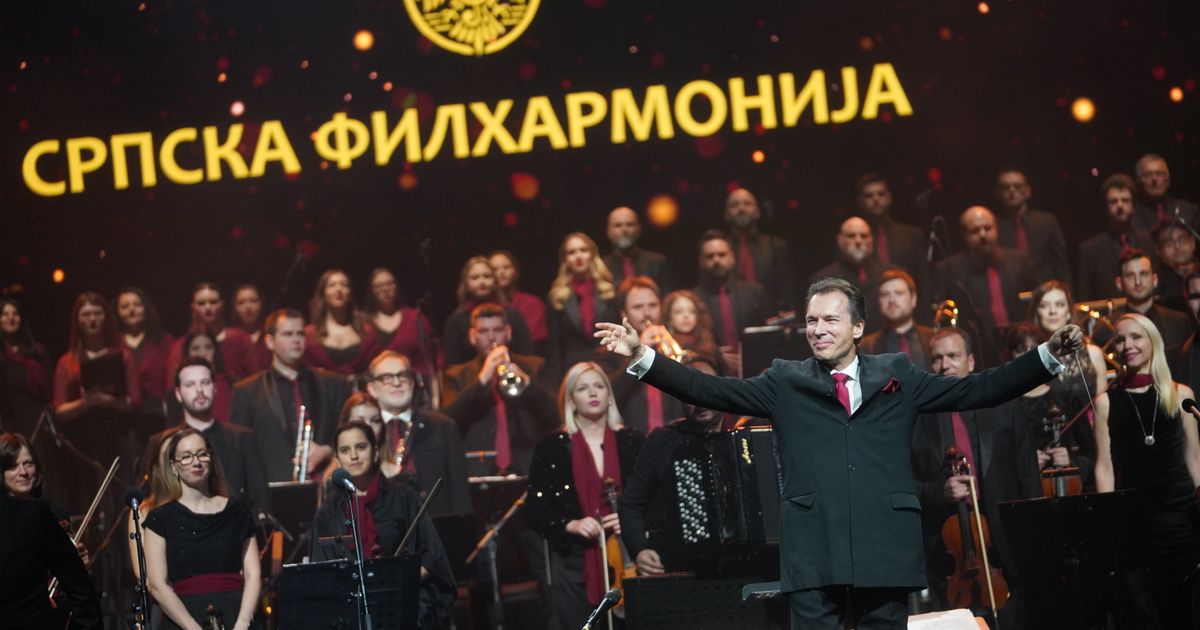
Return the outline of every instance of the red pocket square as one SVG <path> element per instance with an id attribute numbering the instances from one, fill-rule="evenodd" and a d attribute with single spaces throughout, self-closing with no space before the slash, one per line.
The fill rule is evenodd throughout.
<path id="1" fill-rule="evenodd" d="M 894 393 L 901 391 L 901 384 L 899 380 L 895 378 L 891 378 L 881 390 L 882 394 L 883 393 L 889 394 Z"/>

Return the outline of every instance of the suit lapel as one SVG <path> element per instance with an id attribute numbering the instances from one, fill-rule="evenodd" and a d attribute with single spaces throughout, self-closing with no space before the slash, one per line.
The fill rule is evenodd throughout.
<path id="1" fill-rule="evenodd" d="M 817 360 L 810 358 L 802 361 L 798 371 L 800 377 L 797 382 L 798 386 L 826 400 L 832 410 L 836 410 L 842 413 L 826 415 L 827 418 L 844 425 L 849 420 L 844 414 L 844 410 L 836 397 L 834 389 L 834 382 L 828 370 Z"/>
<path id="2" fill-rule="evenodd" d="M 273 369 L 268 367 L 268 371 L 265 376 L 265 394 L 267 398 L 267 404 L 272 414 L 276 419 L 278 424 L 283 430 L 286 435 L 289 431 L 290 423 L 285 416 L 279 394 L 278 386 L 276 381 L 277 377 Z"/>
<path id="3" fill-rule="evenodd" d="M 859 354 L 859 375 L 862 399 L 857 415 L 863 411 L 871 400 L 878 394 L 891 378 L 891 374 L 885 369 L 884 363 L 875 356 Z"/>
<path id="4" fill-rule="evenodd" d="M 979 469 L 976 474 L 978 479 L 982 480 L 986 477 L 992 458 L 993 431 L 987 429 L 996 422 L 997 418 L 985 418 L 982 422 L 978 411 L 970 411 L 972 419 L 971 426 L 977 437 L 978 448 L 980 452 L 976 453 Z"/>

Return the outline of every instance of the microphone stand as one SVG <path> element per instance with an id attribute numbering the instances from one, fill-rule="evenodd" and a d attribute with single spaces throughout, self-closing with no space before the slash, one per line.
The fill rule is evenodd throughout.
<path id="1" fill-rule="evenodd" d="M 138 509 L 135 504 L 131 506 L 131 513 L 134 529 L 130 536 L 135 542 L 136 552 L 140 575 L 135 590 L 139 600 L 134 604 L 133 613 L 135 626 L 144 630 L 150 630 L 151 626 L 147 579 L 147 570 Z"/>
<path id="2" fill-rule="evenodd" d="M 298 249 L 292 263 L 285 274 L 280 287 L 270 307 L 266 312 L 271 312 L 275 310 L 287 294 L 290 282 L 295 273 L 303 267 L 307 258 L 305 254 Z"/>
<path id="3" fill-rule="evenodd" d="M 356 493 L 346 490 L 347 501 L 350 508 L 352 532 L 356 557 L 356 574 L 358 579 L 357 592 L 354 596 L 357 600 L 360 608 L 359 627 L 363 628 L 363 620 L 365 617 L 365 626 L 367 630 L 372 630 L 372 621 L 370 615 L 364 576 L 365 570 L 365 565 L 359 537 L 358 511 L 360 504 Z"/>
<path id="4" fill-rule="evenodd" d="M 491 575 L 494 615 L 494 630 L 504 630 L 504 617 L 498 576 L 497 559 L 498 544 L 496 539 L 500 531 L 519 508 L 524 504 L 528 492 L 524 492 L 521 496 L 517 498 L 505 513 L 488 530 L 478 542 L 470 555 L 466 558 L 465 563 L 470 564 L 482 550 L 486 549 L 488 553 L 489 570 Z"/>
<path id="5" fill-rule="evenodd" d="M 424 291 L 416 301 L 418 315 L 417 319 L 418 347 L 424 363 L 429 369 L 430 382 L 426 391 L 429 396 L 429 408 L 436 408 L 440 407 L 440 369 L 436 362 L 436 348 L 439 344 L 436 333 L 426 329 L 422 321 L 422 315 L 430 322 L 435 321 L 432 305 L 432 295 L 429 284 L 432 262 L 432 241 L 427 235 L 419 244 L 418 251 L 421 261 L 422 277 L 425 281 Z"/>

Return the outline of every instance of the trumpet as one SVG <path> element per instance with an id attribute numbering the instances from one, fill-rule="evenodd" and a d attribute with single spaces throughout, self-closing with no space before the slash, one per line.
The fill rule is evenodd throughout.
<path id="1" fill-rule="evenodd" d="M 525 376 L 517 370 L 511 359 L 507 362 L 500 365 L 496 368 L 499 390 L 504 397 L 513 398 L 519 397 L 528 387 L 529 383 Z M 501 344 L 494 344 L 493 349 L 499 345 Z"/>
<path id="2" fill-rule="evenodd" d="M 957 326 L 959 318 L 959 309 L 956 303 L 953 299 L 946 299 L 934 307 L 934 328 L 939 329 L 945 327 L 952 327 Z"/>
<path id="3" fill-rule="evenodd" d="M 662 333 L 655 346 L 655 350 L 660 354 L 676 362 L 683 363 L 687 362 L 694 354 L 692 351 L 684 349 L 671 334 L 664 324 L 662 327 Z M 652 320 L 647 319 L 645 323 L 647 327 L 656 325 Z"/>
<path id="4" fill-rule="evenodd" d="M 293 462 L 293 481 L 307 482 L 307 463 L 312 437 L 312 419 L 306 419 L 306 407 L 302 404 L 299 408 L 296 441 Z"/>

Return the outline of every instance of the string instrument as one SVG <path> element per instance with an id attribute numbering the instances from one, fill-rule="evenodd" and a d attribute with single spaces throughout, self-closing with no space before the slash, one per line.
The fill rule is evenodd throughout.
<path id="1" fill-rule="evenodd" d="M 1052 466 L 1041 471 L 1041 481 L 1044 497 L 1051 498 L 1082 494 L 1082 479 L 1079 468 L 1075 466 Z M 1057 404 L 1051 403 L 1043 420 L 1042 432 L 1046 435 L 1051 436 L 1051 440 L 1044 450 L 1061 447 L 1064 432 L 1069 426 L 1074 424 L 1074 419 L 1069 424 L 1066 420 L 1066 415 Z M 1079 414 L 1087 410 L 1086 406 Z"/>
<path id="2" fill-rule="evenodd" d="M 637 576 L 636 564 L 630 556 L 623 542 L 617 533 L 607 534 L 601 547 L 603 551 L 605 570 L 605 579 L 610 588 L 623 591 L 623 585 L 624 579 Z M 613 513 L 618 513 L 618 495 L 615 482 L 612 478 L 605 478 L 603 482 L 604 488 L 602 496 L 609 504 Z M 619 615 L 623 615 L 623 598 L 613 608 Z"/>
<path id="3" fill-rule="evenodd" d="M 210 603 L 206 610 L 206 620 L 204 630 L 225 630 L 225 626 L 223 620 L 223 612 Z"/>
<path id="4" fill-rule="evenodd" d="M 84 537 L 102 498 L 105 494 L 119 466 L 120 457 L 115 457 L 93 500 L 78 529 L 71 539 L 73 545 L 78 544 Z M 52 606 L 56 606 L 54 599 L 59 582 L 57 577 L 49 582 L 48 591 Z"/>
<path id="5" fill-rule="evenodd" d="M 949 476 L 968 475 L 970 505 L 965 501 L 958 502 L 957 513 L 947 519 L 942 528 L 942 538 L 948 552 L 954 559 L 954 573 L 948 576 L 946 598 L 953 608 L 969 608 L 975 604 L 989 607 L 995 619 L 1009 597 L 1008 586 L 1000 570 L 991 565 L 987 550 L 990 545 L 990 529 L 986 520 L 976 508 L 979 504 L 976 483 L 966 457 L 959 454 L 956 448 L 952 447 L 945 452 Z"/>

